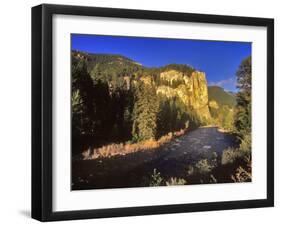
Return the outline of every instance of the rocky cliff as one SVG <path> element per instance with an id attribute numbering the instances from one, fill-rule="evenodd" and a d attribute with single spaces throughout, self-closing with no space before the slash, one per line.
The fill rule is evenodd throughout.
<path id="1" fill-rule="evenodd" d="M 160 85 L 157 89 L 157 94 L 167 96 L 165 97 L 171 98 L 176 96 L 180 98 L 187 106 L 191 108 L 203 119 L 208 120 L 211 118 L 208 105 L 209 100 L 208 99 L 208 87 L 206 77 L 204 72 L 196 71 L 193 72 L 189 75 L 183 73 L 175 70 L 171 70 L 160 73 L 160 80 L 165 81 L 165 85 Z"/>

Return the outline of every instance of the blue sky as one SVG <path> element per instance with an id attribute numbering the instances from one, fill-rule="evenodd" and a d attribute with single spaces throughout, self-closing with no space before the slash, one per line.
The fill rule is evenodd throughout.
<path id="1" fill-rule="evenodd" d="M 125 56 L 148 67 L 157 67 L 172 63 L 185 64 L 193 66 L 194 68 L 205 72 L 209 85 L 218 85 L 227 90 L 236 91 L 235 78 L 235 73 L 242 60 L 251 54 L 251 43 L 239 42 L 208 41 L 198 40 L 187 40 L 151 38 L 128 37 L 93 35 L 88 35 L 72 34 L 72 50 L 76 50 L 85 51 L 91 53 L 97 53 L 120 54 Z"/>

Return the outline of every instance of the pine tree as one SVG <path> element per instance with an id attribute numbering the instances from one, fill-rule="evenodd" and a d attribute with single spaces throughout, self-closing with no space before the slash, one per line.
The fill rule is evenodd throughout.
<path id="1" fill-rule="evenodd" d="M 78 135 L 85 134 L 89 133 L 91 126 L 91 121 L 89 117 L 89 113 L 91 110 L 92 98 L 88 95 L 93 86 L 92 81 L 89 74 L 87 70 L 87 63 L 83 60 L 78 62 L 74 61 L 72 65 L 72 121 L 73 135 Z"/>
<path id="2" fill-rule="evenodd" d="M 164 96 L 160 95 L 158 96 L 159 106 L 159 110 L 157 120 L 157 137 L 160 137 L 172 131 L 172 126 L 171 121 L 172 113 L 169 99 L 168 99 Z"/>
<path id="3" fill-rule="evenodd" d="M 159 106 L 158 103 L 155 88 L 151 81 L 149 82 L 140 81 L 136 86 L 135 93 L 135 99 L 133 113 L 133 122 L 132 135 L 134 141 L 139 141 L 151 139 L 155 139 L 156 134 L 157 122 L 157 115 Z"/>
<path id="4" fill-rule="evenodd" d="M 251 61 L 251 56 L 242 61 L 236 73 L 237 81 L 237 89 L 238 87 L 239 91 L 237 94 L 237 105 L 235 119 L 235 124 L 236 130 L 238 135 L 243 139 L 244 136 L 251 133 L 251 79 L 252 70 Z"/>

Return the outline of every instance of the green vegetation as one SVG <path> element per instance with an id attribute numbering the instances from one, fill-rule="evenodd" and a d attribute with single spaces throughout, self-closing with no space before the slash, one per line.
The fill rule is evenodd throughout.
<path id="1" fill-rule="evenodd" d="M 72 51 L 72 59 L 76 59 L 85 60 L 87 63 L 88 70 L 93 80 L 101 80 L 102 82 L 113 81 L 117 82 L 117 84 L 113 84 L 118 86 L 118 81 L 122 80 L 122 76 L 137 74 L 145 69 L 139 64 L 130 59 L 120 55 L 108 54 L 92 54 L 81 52 L 76 51 Z"/>
<path id="2" fill-rule="evenodd" d="M 222 88 L 217 86 L 209 86 L 208 89 L 209 104 L 210 112 L 213 118 L 213 123 L 214 123 L 225 129 L 229 131 L 233 131 L 234 129 L 234 118 L 236 103 L 237 103 L 235 95 L 226 91 Z"/>
<path id="3" fill-rule="evenodd" d="M 223 105 L 221 106 L 217 106 L 219 107 L 215 108 L 211 106 L 208 108 L 210 108 L 210 112 L 213 119 L 213 123 L 228 131 L 233 131 L 234 129 L 234 122 L 235 108 L 232 108 L 227 105 Z"/>
<path id="4" fill-rule="evenodd" d="M 163 185 L 164 181 L 164 180 L 161 176 L 160 172 L 156 172 L 158 171 L 155 169 L 154 169 L 150 179 L 149 186 L 158 186 Z"/>
<path id="5" fill-rule="evenodd" d="M 189 113 L 186 105 L 178 98 L 174 97 L 176 98 L 169 99 L 164 96 L 159 95 L 158 98 L 159 104 L 160 106 L 158 114 L 157 123 L 157 137 L 160 137 L 171 132 L 178 131 L 181 129 L 185 129 L 198 126 L 199 124 L 199 119 L 198 119 L 192 114 L 191 109 Z"/>
<path id="6" fill-rule="evenodd" d="M 237 107 L 235 120 L 235 124 L 236 132 L 242 140 L 247 136 L 250 136 L 251 132 L 251 75 L 252 71 L 251 66 L 251 57 L 249 57 L 242 61 L 236 74 L 237 80 L 237 88 L 239 88 L 239 92 L 237 94 Z"/>
<path id="7" fill-rule="evenodd" d="M 233 149 L 225 150 L 222 156 L 222 164 L 234 163 L 244 161 L 244 168 L 239 165 L 236 170 L 241 171 L 242 169 L 246 171 L 249 180 L 250 171 L 249 173 L 250 168 L 248 167 L 248 171 L 244 169 L 245 167 L 245 162 L 247 166 L 251 163 L 251 72 L 252 74 L 251 65 L 251 56 L 242 61 L 238 69 L 236 74 L 237 80 L 237 88 L 240 90 L 237 94 L 237 101 L 236 112 L 234 120 L 235 132 L 237 134 L 240 141 L 240 145 L 238 149 Z"/>
<path id="8" fill-rule="evenodd" d="M 194 172 L 200 174 L 205 174 L 209 173 L 212 169 L 213 166 L 210 165 L 207 159 L 204 159 L 200 160 L 196 163 Z"/>
<path id="9" fill-rule="evenodd" d="M 210 101 L 213 100 L 217 102 L 220 106 L 226 105 L 232 108 L 236 106 L 236 98 L 234 94 L 226 91 L 222 88 L 218 86 L 208 86 L 208 96 Z"/>
<path id="10" fill-rule="evenodd" d="M 192 72 L 196 71 L 195 70 L 194 68 L 188 65 L 182 64 L 169 64 L 167 65 L 166 65 L 160 68 L 160 72 L 161 71 L 174 70 L 178 71 L 182 73 L 190 76 Z"/>
<path id="11" fill-rule="evenodd" d="M 184 179 L 183 178 L 171 177 L 166 180 L 166 179 L 162 177 L 160 172 L 157 172 L 157 168 L 156 170 L 154 167 L 153 172 L 148 179 L 148 186 L 152 187 L 159 186 L 168 186 L 183 185 L 187 184 L 187 181 Z"/>
<path id="12" fill-rule="evenodd" d="M 93 86 L 92 81 L 88 72 L 86 63 L 83 61 L 73 61 L 72 64 L 72 119 L 72 123 L 76 126 L 74 126 L 72 131 L 74 136 L 78 136 L 80 134 L 86 134 L 90 132 L 90 128 L 91 122 L 89 116 L 92 110 L 92 106 L 93 96 L 90 95 Z"/>
<path id="13" fill-rule="evenodd" d="M 84 145 L 89 146 L 98 146 L 110 141 L 129 140 L 130 138 L 132 123 L 131 114 L 133 107 L 133 95 L 126 87 L 125 81 L 120 82 L 113 88 L 112 83 L 105 82 L 101 79 L 93 79 L 89 70 L 87 60 L 74 57 L 72 57 L 72 137 L 74 149 L 75 150 L 76 146 L 80 147 Z M 93 139 L 99 142 L 92 142 Z"/>
<path id="14" fill-rule="evenodd" d="M 251 63 L 251 56 L 243 60 L 240 65 L 238 69 L 236 74 L 237 80 L 237 88 L 240 90 L 237 94 L 237 99 L 236 112 L 234 120 L 235 132 L 240 140 L 240 144 L 239 148 L 235 149 L 229 149 L 224 151 L 222 157 L 222 164 L 231 164 L 236 166 L 235 172 L 232 176 L 232 180 L 236 182 L 251 181 L 251 78 L 252 74 Z"/>
<path id="15" fill-rule="evenodd" d="M 135 142 L 144 140 L 155 139 L 156 135 L 157 124 L 158 104 L 155 88 L 152 84 L 152 82 L 147 83 L 140 81 L 136 86 L 134 95 L 135 95 L 134 101 L 135 100 L 133 112 L 133 126 L 132 130 L 133 140 Z"/>

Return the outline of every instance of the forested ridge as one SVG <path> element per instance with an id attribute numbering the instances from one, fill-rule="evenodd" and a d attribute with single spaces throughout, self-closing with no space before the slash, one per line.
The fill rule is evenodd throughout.
<path id="1" fill-rule="evenodd" d="M 176 88 L 185 83 L 182 77 L 171 80 L 161 77 L 161 72 L 172 70 L 178 71 L 185 76 L 189 76 L 196 70 L 191 67 L 186 65 L 172 64 L 159 68 L 147 68 L 125 57 L 119 55 L 101 54 L 91 54 L 74 51 L 72 53 L 72 88 L 73 136 L 74 140 L 82 138 L 87 144 L 87 139 L 96 140 L 93 145 L 99 146 L 111 142 L 131 141 L 135 142 L 150 139 L 155 139 L 167 133 L 190 127 L 197 127 L 204 123 L 191 107 L 186 106 L 178 96 L 168 97 L 162 93 L 157 95 L 157 87 L 167 87 Z"/>

